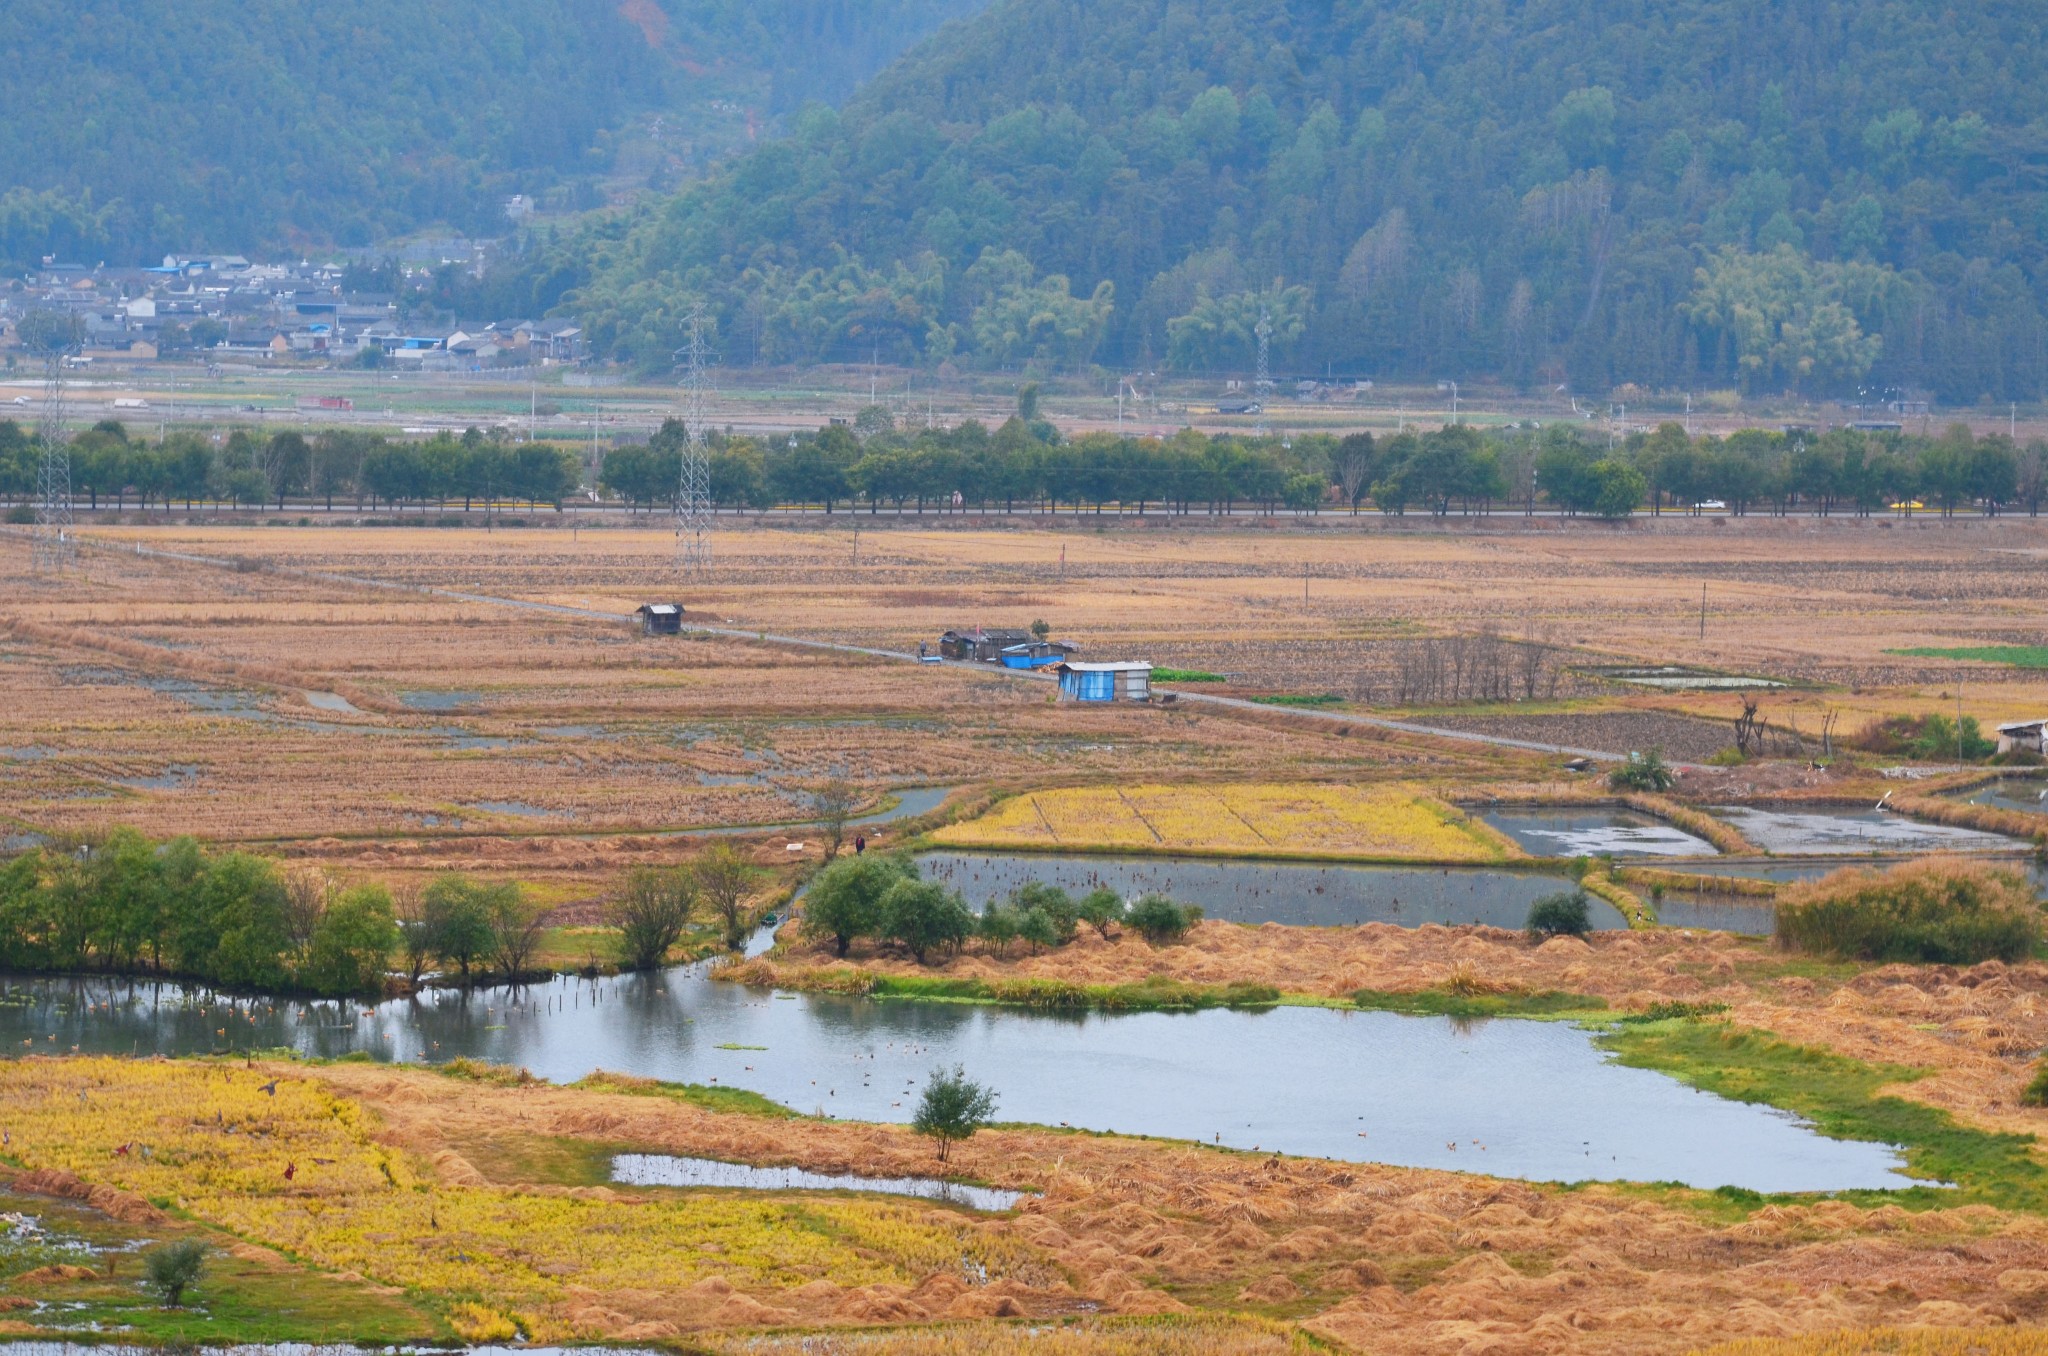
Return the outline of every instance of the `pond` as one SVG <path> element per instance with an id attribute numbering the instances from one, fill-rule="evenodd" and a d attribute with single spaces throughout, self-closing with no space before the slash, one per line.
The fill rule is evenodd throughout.
<path id="1" fill-rule="evenodd" d="M 1717 849 L 1707 841 L 1654 818 L 1626 810 L 1601 808 L 1507 807 L 1482 810 L 1477 815 L 1489 825 L 1512 838 L 1524 850 L 1541 857 L 1599 856 L 1706 857 L 1717 855 Z"/>
<path id="2" fill-rule="evenodd" d="M 2002 778 L 1953 794 L 1953 798 L 1967 802 L 2036 814 L 2048 815 L 2048 781 L 2041 778 Z"/>
<path id="3" fill-rule="evenodd" d="M 624 1185 L 686 1188 L 695 1187 L 756 1190 L 845 1190 L 897 1195 L 957 1204 L 984 1211 L 1009 1211 L 1026 1197 L 1026 1193 L 974 1186 L 928 1177 L 875 1178 L 844 1174 L 823 1174 L 792 1167 L 757 1167 L 704 1158 L 659 1154 L 618 1154 L 611 1159 L 611 1181 Z"/>
<path id="4" fill-rule="evenodd" d="M 1767 852 L 1809 855 L 1845 855 L 1942 851 L 2011 851 L 2027 846 L 2019 840 L 1984 831 L 1920 822 L 1895 813 L 1875 810 L 1791 810 L 1744 806 L 1719 806 L 1712 812 L 1738 829 L 1751 842 Z"/>
<path id="5" fill-rule="evenodd" d="M 1151 892 L 1201 906 L 1206 917 L 1244 924 L 1277 923 L 1302 926 L 1346 926 L 1378 921 L 1413 926 L 1428 922 L 1522 928 L 1534 900 L 1574 887 L 1562 876 L 1502 869 L 1385 867 L 1237 862 L 1191 859 L 931 852 L 916 858 L 922 874 L 957 889 L 976 907 L 1034 880 L 1058 887 L 1077 897 L 1097 888 L 1109 888 L 1129 901 Z M 1595 929 L 1625 929 L 1627 921 L 1609 904 L 1593 899 L 1589 910 Z"/>
<path id="6" fill-rule="evenodd" d="M 1545 1180 L 1666 1180 L 1777 1191 L 1902 1187 L 1896 1155 L 1886 1146 L 1824 1139 L 1785 1114 L 1700 1093 L 1657 1073 L 1615 1065 L 1573 1024 L 1518 1020 L 1466 1023 L 1385 1013 L 1285 1007 L 1259 1012 L 1052 1014 L 987 1006 L 773 993 L 710 980 L 695 966 L 662 973 L 424 995 L 364 1009 L 352 1004 L 224 997 L 180 986 L 83 979 L 0 979 L 0 1048 L 144 1055 L 290 1047 L 311 1055 L 430 1061 L 462 1056 L 520 1065 L 559 1083 L 602 1069 L 673 1081 L 744 1087 L 810 1114 L 907 1122 L 933 1069 L 958 1064 L 999 1093 L 999 1118 L 1206 1141 L 1233 1147 Z"/>

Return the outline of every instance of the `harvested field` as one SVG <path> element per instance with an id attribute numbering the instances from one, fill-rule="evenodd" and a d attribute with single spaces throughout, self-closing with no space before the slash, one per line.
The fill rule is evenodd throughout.
<path id="1" fill-rule="evenodd" d="M 1540 715 L 1470 715 L 1431 713 L 1425 718 L 1430 725 L 1525 740 L 1622 753 L 1660 750 L 1667 761 L 1698 763 L 1733 745 L 1732 723 L 1651 710 L 1611 710 L 1585 713 L 1563 712 Z"/>

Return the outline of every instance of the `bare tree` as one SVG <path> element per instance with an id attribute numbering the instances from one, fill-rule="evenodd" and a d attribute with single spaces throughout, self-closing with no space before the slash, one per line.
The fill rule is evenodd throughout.
<path id="1" fill-rule="evenodd" d="M 699 894 L 711 912 L 722 924 L 725 943 L 729 949 L 738 950 L 743 945 L 748 918 L 746 905 L 753 872 L 743 854 L 729 843 L 719 843 L 709 849 L 696 860 L 691 870 Z"/>
<path id="2" fill-rule="evenodd" d="M 400 950 L 409 984 L 416 989 L 423 973 L 436 958 L 437 947 L 423 890 L 415 882 L 405 882 L 391 889 L 394 911 L 400 930 Z"/>
<path id="3" fill-rule="evenodd" d="M 648 970 L 661 965 L 687 926 L 697 899 L 697 885 L 688 872 L 680 869 L 641 868 L 629 873 L 607 911 L 611 922 L 619 930 L 623 964 L 635 970 Z"/>
<path id="4" fill-rule="evenodd" d="M 530 970 L 544 930 L 542 920 L 545 910 L 525 899 L 516 885 L 508 885 L 493 902 L 490 920 L 492 953 L 507 980 L 516 981 Z"/>
<path id="5" fill-rule="evenodd" d="M 812 812 L 825 840 L 827 861 L 834 859 L 844 842 L 846 825 L 861 796 L 859 789 L 844 778 L 833 778 L 812 792 L 810 797 Z"/>
<path id="6" fill-rule="evenodd" d="M 293 946 L 301 955 L 306 951 L 334 893 L 334 882 L 327 872 L 317 866 L 300 866 L 287 871 L 283 880 L 285 896 L 285 922 Z"/>

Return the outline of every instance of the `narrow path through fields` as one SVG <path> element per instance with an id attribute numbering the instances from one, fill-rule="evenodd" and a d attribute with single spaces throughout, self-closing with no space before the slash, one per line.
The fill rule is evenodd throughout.
<path id="1" fill-rule="evenodd" d="M 1245 699 L 1169 688 L 1177 701 L 1265 715 L 1277 714 L 1531 752 L 1612 762 L 1626 761 L 1625 755 L 1614 752 L 1545 743 L 1360 714 L 1277 707 Z M 632 624 L 633 616 L 562 604 L 541 602 L 292 566 L 269 566 L 269 572 L 292 577 L 603 621 L 615 625 Z M 931 663 L 911 653 L 848 643 L 716 626 L 694 625 L 690 629 L 711 635 L 913 663 Z M 80 543 L 99 549 L 227 569 L 238 568 L 235 560 L 80 537 Z M 946 667 L 992 673 L 1021 681 L 1046 682 L 1050 676 L 1037 670 L 1015 670 L 971 661 L 939 661 Z"/>

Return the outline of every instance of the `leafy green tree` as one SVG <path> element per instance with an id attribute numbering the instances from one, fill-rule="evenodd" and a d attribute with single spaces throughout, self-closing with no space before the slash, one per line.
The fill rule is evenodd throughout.
<path id="1" fill-rule="evenodd" d="M 997 1100 L 994 1092 L 967 1078 L 962 1066 L 957 1065 L 949 1072 L 942 1067 L 932 1073 L 910 1126 L 914 1132 L 933 1141 L 939 1161 L 948 1162 L 952 1145 L 966 1140 L 992 1119 Z"/>
<path id="2" fill-rule="evenodd" d="M 1530 937 L 1539 939 L 1560 936 L 1583 936 L 1591 930 L 1588 899 L 1584 891 L 1567 891 L 1544 896 L 1533 903 L 1528 914 L 1526 927 Z"/>
<path id="3" fill-rule="evenodd" d="M 1130 907 L 1124 920 L 1127 926 L 1138 932 L 1149 942 L 1156 945 L 1179 940 L 1202 918 L 1202 910 L 1197 906 L 1180 904 L 1163 895 L 1147 894 Z"/>
<path id="4" fill-rule="evenodd" d="M 150 1289 L 155 1292 L 166 1307 L 177 1308 L 181 1306 L 186 1291 L 199 1284 L 206 1274 L 209 1250 L 206 1244 L 196 1239 L 185 1239 L 162 1245 L 146 1253 L 144 1261 L 145 1276 Z"/>
<path id="5" fill-rule="evenodd" d="M 1082 898 L 1077 905 L 1077 916 L 1095 929 L 1106 940 L 1111 929 L 1125 922 L 1126 911 L 1123 899 L 1112 890 L 1099 887 Z"/>
<path id="6" fill-rule="evenodd" d="M 466 983 L 475 967 L 490 956 L 494 942 L 494 921 L 507 897 L 505 885 L 480 882 L 458 872 L 439 875 L 426 886 L 422 899 L 425 931 L 432 938 L 431 951 L 445 962 L 456 965 Z"/>
<path id="7" fill-rule="evenodd" d="M 1632 755 L 1609 775 L 1609 787 L 1614 790 L 1659 793 L 1669 790 L 1676 783 L 1676 775 L 1665 762 L 1660 750 L 1653 749 Z"/>
<path id="8" fill-rule="evenodd" d="M 810 939 L 831 941 L 838 956 L 845 957 L 854 939 L 879 933 L 883 923 L 883 899 L 898 881 L 916 878 L 916 867 L 908 858 L 872 853 L 834 861 L 815 877 L 804 894 L 802 904 L 802 934 Z"/>
<path id="9" fill-rule="evenodd" d="M 341 891 L 326 908 L 315 927 L 301 972 L 302 983 L 319 992 L 336 995 L 381 992 L 387 963 L 399 939 L 390 893 L 380 885 L 364 885 Z"/>
<path id="10" fill-rule="evenodd" d="M 957 893 L 927 881 L 906 879 L 894 883 L 882 899 L 882 934 L 903 946 L 921 965 L 926 963 L 931 952 L 955 950 L 974 933 L 976 919 Z"/>
<path id="11" fill-rule="evenodd" d="M 729 950 L 738 950 L 744 945 L 749 917 L 747 902 L 755 874 L 743 854 L 731 844 L 720 842 L 705 850 L 690 866 L 691 876 L 699 897 L 721 925 L 724 943 Z"/>

